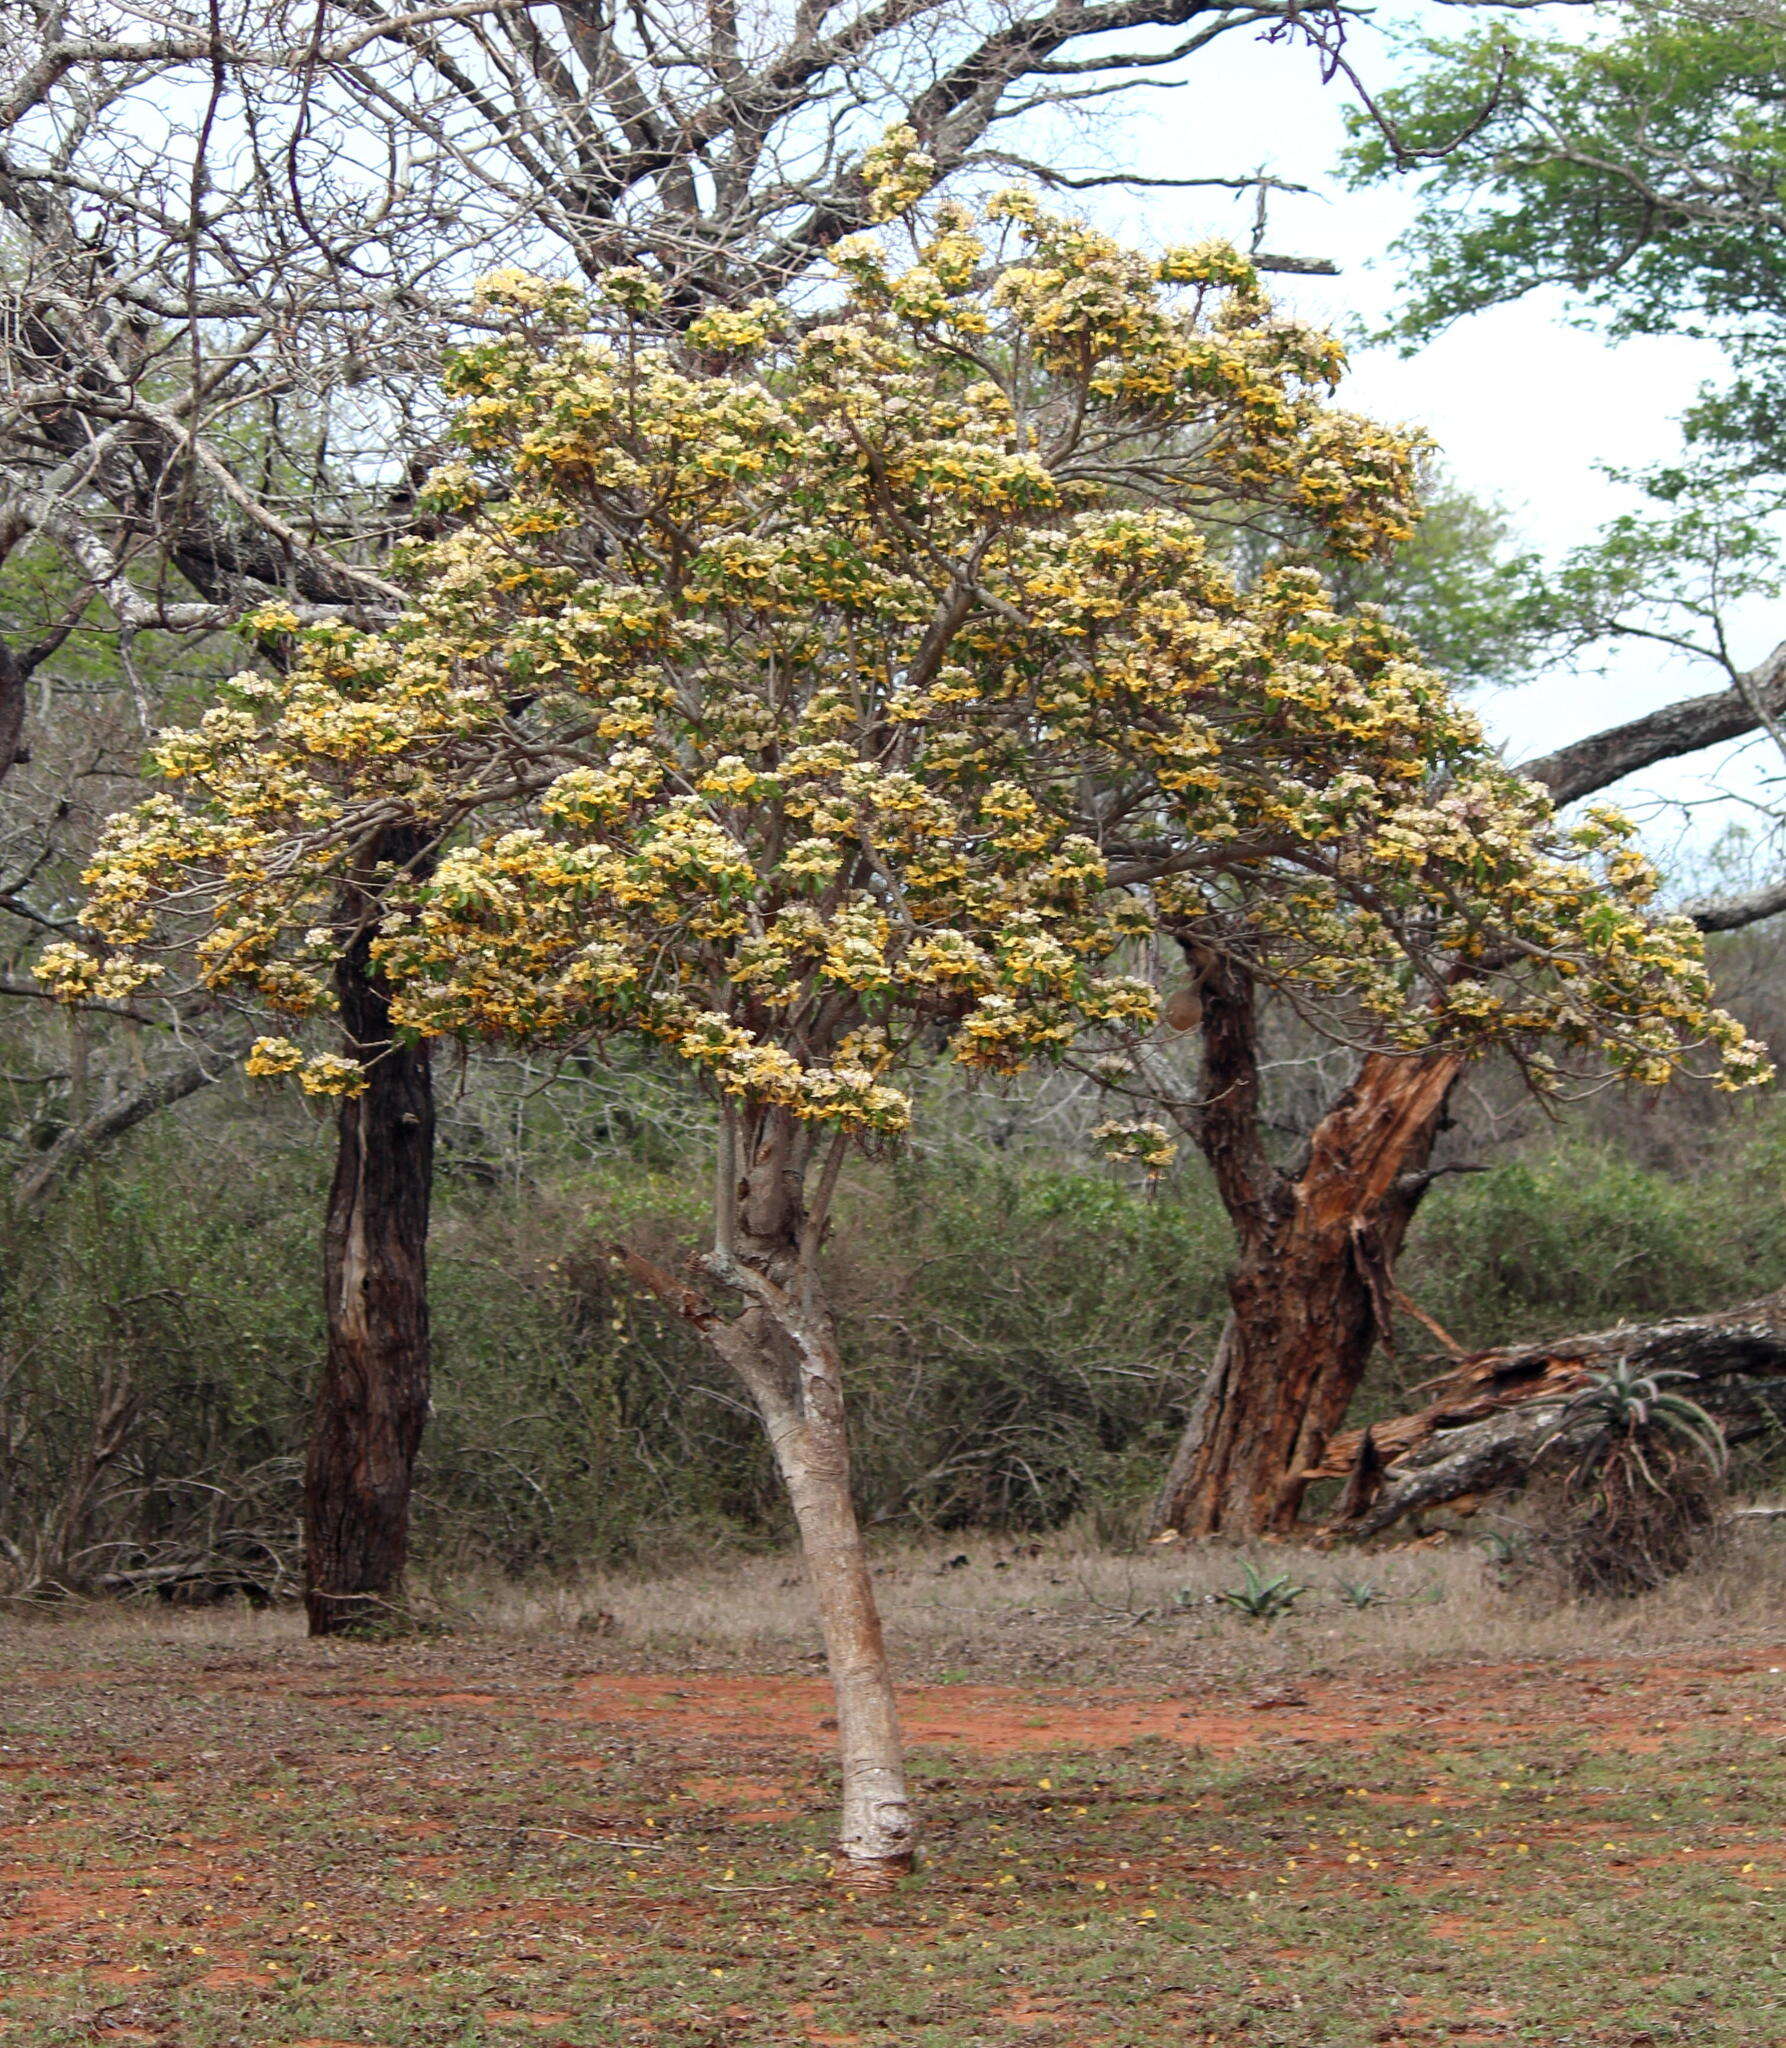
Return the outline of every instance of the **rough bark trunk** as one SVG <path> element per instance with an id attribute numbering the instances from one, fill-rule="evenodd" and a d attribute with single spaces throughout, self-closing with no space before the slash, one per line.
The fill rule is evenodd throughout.
<path id="1" fill-rule="evenodd" d="M 30 678 L 37 656 L 22 656 L 0 639 L 0 780 L 20 760 Z"/>
<path id="2" fill-rule="evenodd" d="M 1251 989 L 1242 967 L 1217 955 L 1205 962 L 1189 937 L 1185 951 L 1199 966 L 1205 1053 L 1203 1103 L 1168 1105 L 1208 1156 L 1239 1241 L 1231 1314 L 1156 1503 L 1152 1534 L 1259 1534 L 1289 1527 L 1311 1478 L 1356 1478 L 1352 1496 L 1373 1495 L 1382 1483 L 1381 1447 L 1352 1436 L 1328 1446 L 1378 1337 L 1387 1334 L 1393 1263 L 1429 1177 L 1424 1172 L 1458 1065 L 1448 1058 L 1367 1058 L 1351 1088 L 1317 1129 L 1307 1166 L 1293 1178 L 1273 1172 L 1259 1142 L 1259 1101 Z M 1579 800 L 1643 766 L 1688 753 L 1760 723 L 1759 706 L 1778 711 L 1786 685 L 1786 642 L 1728 691 L 1682 701 L 1524 764 L 1522 772 L 1547 787 L 1559 805 Z M 1786 911 L 1786 885 L 1773 884 L 1737 897 L 1691 903 L 1686 911 L 1705 932 L 1734 929 Z M 1493 1473 L 1501 1436 L 1485 1422 L 1481 1458 L 1464 1459 L 1470 1473 Z M 1335 1198 L 1357 1202 L 1345 1232 L 1333 1229 Z"/>
<path id="3" fill-rule="evenodd" d="M 742 1293 L 746 1305 L 736 1317 L 722 1317 L 702 1295 L 629 1252 L 619 1254 L 629 1272 L 698 1328 L 717 1355 L 746 1386 L 761 1417 L 794 1513 L 814 1594 L 835 1702 L 843 1785 L 839 1876 L 863 1888 L 892 1883 L 913 1864 L 919 1831 L 907 1784 L 896 1700 L 863 1537 L 853 1503 L 843 1370 L 833 1319 L 815 1261 L 842 1147 L 835 1142 L 810 1209 L 806 1191 L 813 1136 L 785 1110 L 727 1111 L 718 1180 L 716 1250 L 705 1263 L 715 1278 Z"/>
<path id="4" fill-rule="evenodd" d="M 428 1047 L 394 1043 L 387 995 L 369 957 L 370 931 L 360 930 L 336 971 L 341 1019 L 352 1049 L 367 1069 L 367 1088 L 340 1105 L 336 1166 L 323 1233 L 327 1352 L 315 1407 L 306 1471 L 305 1585 L 310 1634 L 321 1636 L 365 1627 L 400 1614 L 414 1468 L 429 1405 L 430 1355 L 426 1255 L 434 1140 L 432 1080 Z M 407 859 L 413 848 L 385 848 L 384 858 Z"/>
<path id="5" fill-rule="evenodd" d="M 1368 1056 L 1348 1090 L 1316 1126 L 1299 1171 L 1282 1173 L 1267 1164 L 1258 1136 L 1255 1030 L 1250 991 L 1229 968 L 1204 984 L 1205 1100 L 1197 1135 L 1216 1173 L 1240 1243 L 1229 1289 L 1232 1312 L 1155 1507 L 1153 1534 L 1247 1537 L 1288 1530 L 1295 1523 L 1309 1476 L 1355 1394 L 1375 1342 L 1391 1330 L 1393 1266 L 1428 1178 L 1425 1172 L 1461 1062 L 1454 1055 Z"/>
<path id="6" fill-rule="evenodd" d="M 1372 1486 L 1351 1498 L 1327 1533 L 1360 1538 L 1378 1533 L 1405 1515 L 1524 1484 L 1541 1449 L 1561 1421 L 1569 1399 L 1593 1373 L 1625 1359 L 1641 1371 L 1673 1371 L 1692 1376 L 1676 1388 L 1715 1414 L 1733 1442 L 1779 1424 L 1786 1371 L 1786 1290 L 1723 1312 L 1498 1349 L 1465 1358 L 1433 1385 L 1433 1399 L 1419 1412 L 1372 1425 L 1369 1433 L 1377 1468 Z M 1360 1463 L 1362 1432 L 1335 1437 L 1303 1479 L 1340 1478 Z"/>

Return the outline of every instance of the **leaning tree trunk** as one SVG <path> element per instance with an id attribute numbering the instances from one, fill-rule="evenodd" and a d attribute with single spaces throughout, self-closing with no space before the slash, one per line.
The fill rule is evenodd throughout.
<path id="1" fill-rule="evenodd" d="M 1154 1534 L 1245 1537 L 1285 1531 L 1294 1525 L 1311 1468 L 1344 1418 L 1376 1342 L 1391 1332 L 1393 1265 L 1429 1176 L 1425 1172 L 1461 1062 L 1450 1054 L 1368 1056 L 1348 1090 L 1316 1126 L 1299 1172 L 1283 1173 L 1268 1164 L 1259 1134 L 1256 1020 L 1244 971 L 1227 965 L 1207 971 L 1203 985 L 1204 1081 L 1197 1135 L 1214 1169 L 1239 1242 L 1229 1286 L 1231 1312 L 1153 1514 Z"/>
<path id="2" fill-rule="evenodd" d="M 802 1345 L 803 1419 L 792 1428 L 770 1426 L 776 1457 L 792 1506 L 816 1602 L 836 1707 L 843 1792 L 839 1841 L 845 1879 L 862 1885 L 887 1881 L 911 1868 L 916 1840 L 916 1823 L 908 1792 L 896 1702 L 865 1547 L 851 1492 L 849 1454 L 837 1353 L 833 1344 Z"/>
<path id="3" fill-rule="evenodd" d="M 0 638 L 0 780 L 20 761 L 30 678 L 34 668 L 43 657 L 35 650 L 22 656 Z"/>
<path id="4" fill-rule="evenodd" d="M 1520 1487 L 1567 1417 L 1568 1402 L 1595 1375 L 1622 1361 L 1642 1372 L 1683 1374 L 1675 1386 L 1714 1415 L 1732 1442 L 1779 1431 L 1786 1392 L 1786 1289 L 1723 1312 L 1505 1347 L 1464 1357 L 1444 1377 L 1431 1383 L 1432 1398 L 1422 1410 L 1334 1438 L 1302 1478 L 1354 1480 L 1326 1534 L 1360 1538 L 1376 1534 L 1404 1516 Z"/>
<path id="5" fill-rule="evenodd" d="M 323 1234 L 327 1353 L 316 1401 L 306 1471 L 305 1585 L 310 1634 L 323 1636 L 366 1626 L 399 1611 L 407 1551 L 414 1467 L 429 1407 L 430 1355 L 426 1255 L 434 1144 L 432 1077 L 428 1047 L 394 1040 L 386 989 L 370 958 L 371 928 L 361 927 L 336 970 L 340 1017 L 352 1050 L 366 1068 L 366 1090 L 341 1102 L 336 1165 Z M 386 845 L 381 857 L 403 861 L 417 849 Z"/>
<path id="6" fill-rule="evenodd" d="M 842 1358 L 815 1258 L 843 1141 L 836 1139 L 813 1211 L 808 1211 L 806 1182 L 813 1135 L 784 1109 L 726 1109 L 717 1250 L 705 1261 L 711 1274 L 743 1295 L 742 1312 L 725 1318 L 700 1294 L 631 1252 L 618 1253 L 628 1271 L 697 1327 L 714 1352 L 743 1381 L 761 1417 L 792 1507 L 815 1600 L 835 1701 L 842 1780 L 839 1875 L 865 1888 L 891 1883 L 913 1866 L 918 1827 L 908 1791 L 896 1700 L 863 1537 L 853 1501 Z"/>

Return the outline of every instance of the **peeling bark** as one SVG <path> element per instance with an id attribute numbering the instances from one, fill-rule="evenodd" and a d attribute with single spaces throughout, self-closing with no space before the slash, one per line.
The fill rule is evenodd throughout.
<path id="1" fill-rule="evenodd" d="M 1721 1313 L 1608 1330 L 1474 1354 L 1432 1384 L 1433 1399 L 1420 1411 L 1335 1437 L 1301 1475 L 1303 1483 L 1351 1476 L 1363 1455 L 1366 1435 L 1383 1469 L 1368 1502 L 1343 1499 L 1329 1534 L 1361 1538 L 1377 1533 L 1408 1514 L 1525 1482 L 1540 1448 L 1556 1428 L 1571 1397 L 1593 1374 L 1625 1359 L 1642 1371 L 1679 1371 L 1693 1376 L 1679 1388 L 1714 1414 L 1734 1441 L 1765 1427 L 1771 1410 L 1767 1382 L 1786 1380 L 1786 1289 Z"/>
<path id="2" fill-rule="evenodd" d="M 1287 1530 L 1295 1524 L 1310 1466 L 1321 1459 L 1359 1384 L 1375 1342 L 1390 1330 L 1393 1265 L 1426 1183 L 1424 1174 L 1461 1061 L 1451 1054 L 1367 1057 L 1350 1087 L 1318 1123 L 1297 1171 L 1280 1172 L 1265 1157 L 1259 1134 L 1256 1027 L 1251 986 L 1240 968 L 1223 962 L 1203 981 L 1204 1099 L 1193 1124 L 1237 1232 L 1238 1255 L 1229 1286 L 1231 1309 L 1213 1364 L 1156 1504 L 1152 1531 L 1189 1537 L 1248 1536 Z"/>
<path id="3" fill-rule="evenodd" d="M 843 1881 L 867 1888 L 891 1883 L 911 1867 L 919 1832 L 907 1785 L 896 1701 L 863 1538 L 853 1501 L 842 1358 L 816 1260 L 841 1151 L 832 1150 L 809 1208 L 807 1182 L 814 1136 L 785 1109 L 728 1110 L 719 1172 L 717 1245 L 704 1264 L 713 1278 L 743 1296 L 742 1312 L 724 1317 L 701 1292 L 623 1249 L 616 1254 L 629 1273 L 698 1329 L 713 1351 L 747 1388 L 765 1427 L 795 1518 L 818 1612 L 836 1708 L 843 1789 L 839 1846 Z"/>
<path id="4" fill-rule="evenodd" d="M 1261 1147 L 1252 992 L 1235 962 L 1205 963 L 1197 986 L 1204 1039 L 1203 1103 L 1193 1106 L 1162 1099 L 1208 1157 L 1239 1242 L 1229 1319 L 1156 1503 L 1150 1533 L 1259 1535 L 1292 1527 L 1310 1476 L 1349 1478 L 1359 1498 L 1376 1498 L 1382 1471 L 1353 1471 L 1363 1449 L 1357 1433 L 1330 1443 L 1378 1339 L 1390 1338 L 1394 1262 L 1430 1178 L 1425 1171 L 1460 1064 L 1452 1055 L 1368 1056 L 1347 1091 L 1316 1127 L 1304 1165 L 1289 1175 L 1272 1168 Z M 1521 772 L 1548 788 L 1559 805 L 1576 801 L 1643 767 L 1751 730 L 1786 701 L 1786 642 L 1731 689 L 1676 703 L 1523 764 Z M 1691 902 L 1684 909 L 1703 932 L 1732 930 L 1786 911 L 1786 884 L 1771 884 L 1740 896 Z M 1459 1492 L 1498 1469 L 1497 1432 L 1488 1429 Z"/>

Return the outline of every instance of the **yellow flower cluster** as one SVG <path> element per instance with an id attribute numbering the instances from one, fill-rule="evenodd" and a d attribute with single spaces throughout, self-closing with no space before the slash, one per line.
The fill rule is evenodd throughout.
<path id="1" fill-rule="evenodd" d="M 278 1079 L 294 1075 L 307 1093 L 337 1097 L 363 1093 L 368 1085 L 366 1070 L 359 1062 L 331 1052 L 308 1054 L 291 1039 L 265 1036 L 255 1039 L 243 1064 L 249 1076 Z"/>
<path id="2" fill-rule="evenodd" d="M 58 941 L 44 948 L 34 964 L 35 975 L 61 1000 L 71 1005 L 123 999 L 157 978 L 162 971 L 159 963 L 115 952 L 103 957 L 82 946 Z"/>
<path id="3" fill-rule="evenodd" d="M 1176 1141 L 1166 1127 L 1153 1119 L 1101 1122 L 1091 1133 L 1092 1139 L 1107 1159 L 1140 1165 L 1152 1180 L 1170 1167 L 1178 1153 Z"/>
<path id="4" fill-rule="evenodd" d="M 920 146 L 916 132 L 906 123 L 889 128 L 881 140 L 865 153 L 860 173 L 869 195 L 871 217 L 883 223 L 910 209 L 930 191 L 936 179 L 936 163 Z"/>
<path id="5" fill-rule="evenodd" d="M 1714 1005 L 1694 934 L 1643 909 L 1654 880 L 1612 815 L 1564 832 L 1380 615 L 1339 611 L 1318 572 L 1285 559 L 1242 581 L 1224 557 L 1218 521 L 1250 506 L 1300 525 L 1304 551 L 1370 552 L 1410 530 L 1416 452 L 1405 439 L 1333 408 L 1338 346 L 1274 313 L 1246 259 L 1213 244 L 1148 261 L 1016 194 L 977 218 L 952 202 L 914 213 L 930 172 L 912 138 L 893 138 L 867 173 L 885 214 L 911 217 L 909 262 L 881 235 L 840 248 L 841 304 L 793 330 L 768 307 L 703 315 L 679 346 L 646 335 L 656 285 L 628 271 L 588 298 L 509 272 L 486 284 L 484 304 L 513 323 L 454 358 L 459 450 L 428 487 L 448 530 L 409 555 L 410 607 L 382 632 L 308 628 L 289 677 L 241 677 L 195 727 L 160 738 L 168 791 L 114 822 L 89 875 L 88 922 L 110 953 L 57 949 L 42 971 L 70 995 L 128 987 L 157 947 L 187 947 L 205 978 L 302 1018 L 328 1004 L 332 895 L 345 873 L 380 902 L 378 953 L 402 1028 L 549 1044 L 644 1036 L 722 1093 L 853 1134 L 898 1132 L 910 1114 L 900 1072 L 924 1045 L 992 1074 L 1059 1056 L 1088 1035 L 1119 1048 L 1153 1025 L 1154 990 L 1128 972 L 1161 928 L 1244 950 L 1249 966 L 1395 1046 L 1511 1044 L 1538 1072 L 1553 1039 L 1649 1080 L 1709 1042 L 1732 1086 L 1760 1072 L 1764 1057 Z M 250 1065 L 338 1093 L 358 1075 L 264 1039 Z M 390 824 L 433 835 L 432 860 L 366 875 L 364 849 Z M 1116 1125 L 1105 1141 L 1152 1172 L 1169 1156 L 1152 1125 Z"/>

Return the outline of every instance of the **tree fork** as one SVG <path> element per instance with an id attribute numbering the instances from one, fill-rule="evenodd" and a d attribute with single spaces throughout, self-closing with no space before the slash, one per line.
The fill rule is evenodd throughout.
<path id="1" fill-rule="evenodd" d="M 1268 1166 L 1254 1136 L 1221 1127 L 1255 1115 L 1255 1031 L 1250 999 L 1237 1006 L 1233 991 L 1205 982 L 1205 1093 L 1212 1107 L 1199 1116 L 1198 1136 L 1221 1181 L 1240 1244 L 1230 1287 L 1231 1309 L 1207 1380 L 1178 1447 L 1154 1511 L 1151 1531 L 1198 1538 L 1282 1533 L 1295 1525 L 1308 1479 L 1356 1392 L 1376 1341 L 1390 1332 L 1393 1266 L 1428 1180 L 1425 1172 L 1461 1062 L 1454 1054 L 1371 1055 L 1311 1136 L 1303 1164 L 1293 1175 Z"/>

